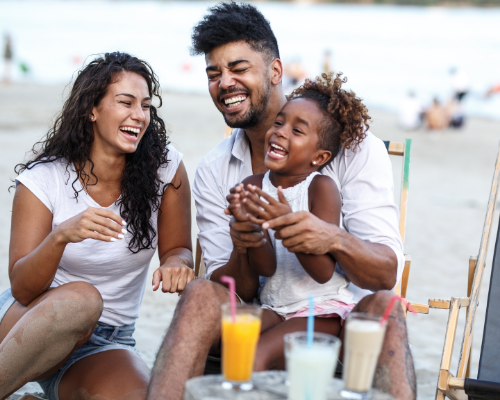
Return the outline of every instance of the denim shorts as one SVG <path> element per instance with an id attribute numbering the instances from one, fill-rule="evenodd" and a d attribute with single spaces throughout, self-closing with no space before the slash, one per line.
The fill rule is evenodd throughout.
<path id="1" fill-rule="evenodd" d="M 132 351 L 139 355 L 135 347 L 135 340 L 132 336 L 135 330 L 135 324 L 116 327 L 99 322 L 98 323 L 92 335 L 80 348 L 76 350 L 61 368 L 51 376 L 42 380 L 38 381 L 43 391 L 49 400 L 59 400 L 58 393 L 59 385 L 64 373 L 74 364 L 78 361 L 88 356 L 109 350 L 122 349 Z M 0 295 L 0 322 L 9 308 L 15 301 L 11 294 L 11 290 L 8 289 Z"/>

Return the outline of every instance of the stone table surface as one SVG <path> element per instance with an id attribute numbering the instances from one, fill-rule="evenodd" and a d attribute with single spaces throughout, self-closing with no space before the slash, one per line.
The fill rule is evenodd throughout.
<path id="1" fill-rule="evenodd" d="M 222 375 L 208 375 L 191 379 L 186 384 L 185 389 L 184 400 L 215 400 L 219 399 L 244 400 L 265 400 L 286 399 L 288 389 L 285 382 L 287 376 L 285 371 L 268 371 L 262 372 L 254 373 L 252 379 L 254 389 L 246 392 L 240 391 L 225 390 L 221 386 L 223 380 Z M 342 380 L 332 378 L 329 391 L 328 400 L 338 400 L 343 399 L 339 393 L 343 386 Z M 396 400 L 388 394 L 373 390 L 371 400 Z"/>

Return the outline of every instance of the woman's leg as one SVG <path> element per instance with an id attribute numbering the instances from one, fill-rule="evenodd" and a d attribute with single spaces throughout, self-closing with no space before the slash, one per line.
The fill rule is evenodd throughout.
<path id="1" fill-rule="evenodd" d="M 150 371 L 142 359 L 134 352 L 123 349 L 115 349 L 91 355 L 82 359 L 70 367 L 63 376 L 60 384 L 58 393 L 60 400 L 89 400 L 93 399 L 104 400 L 112 399 L 127 400 L 141 400 L 146 398 L 147 389 L 150 378 Z"/>
<path id="2" fill-rule="evenodd" d="M 257 348 L 254 367 L 254 371 L 263 371 L 271 369 L 285 369 L 284 350 L 284 344 L 283 339 L 284 335 L 288 333 L 307 330 L 307 318 L 293 318 L 279 324 L 263 333 L 260 338 Z M 317 332 L 327 333 L 338 337 L 341 327 L 339 316 L 336 318 L 315 318 L 314 329 Z"/>
<path id="3" fill-rule="evenodd" d="M 74 351 L 87 341 L 92 334 L 95 326 L 102 312 L 102 299 L 99 293 L 92 285 L 82 282 L 74 282 L 55 288 L 44 293 L 26 307 L 16 302 L 9 309 L 0 324 L 0 399 L 3 399 L 29 381 L 42 379 L 51 375 L 59 369 Z"/>

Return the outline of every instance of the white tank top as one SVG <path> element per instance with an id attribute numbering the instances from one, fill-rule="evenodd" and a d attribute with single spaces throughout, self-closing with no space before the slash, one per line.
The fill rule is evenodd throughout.
<path id="1" fill-rule="evenodd" d="M 128 239 L 132 234 L 127 233 L 124 239 L 113 242 L 105 242 L 92 239 L 87 239 L 79 243 L 71 243 L 66 246 L 54 279 L 50 287 L 57 287 L 69 282 L 82 281 L 91 284 L 99 290 L 104 302 L 104 310 L 99 321 L 115 326 L 131 325 L 139 317 L 139 310 L 145 288 L 148 268 L 157 246 L 157 236 L 154 240 L 152 249 L 143 250 L 134 255 L 128 248 Z M 71 165 L 66 173 L 66 162 L 59 160 L 50 163 L 39 164 L 30 170 L 26 170 L 16 178 L 16 187 L 20 182 L 31 191 L 53 214 L 52 229 L 56 228 L 61 223 L 91 207 L 108 209 L 120 216 L 120 208 L 114 203 L 108 207 L 101 207 L 83 190 L 79 180 L 75 183 L 75 188 L 80 191 L 76 200 L 72 184 L 77 175 Z M 174 148 L 168 145 L 168 164 L 160 169 L 160 179 L 166 183 L 171 183 L 183 155 Z M 151 216 L 151 221 L 156 230 L 157 225 L 158 211 Z"/>
<path id="2" fill-rule="evenodd" d="M 277 266 L 275 274 L 268 279 L 260 295 L 260 299 L 264 308 L 270 309 L 281 315 L 295 312 L 308 305 L 308 296 L 312 295 L 316 304 L 333 299 L 347 304 L 352 303 L 353 294 L 347 288 L 349 281 L 346 277 L 336 272 L 328 282 L 321 284 L 315 281 L 303 268 L 295 254 L 290 252 L 282 245 L 282 241 L 274 238 L 275 230 L 268 230 L 276 255 Z M 320 175 L 317 171 L 307 177 L 304 181 L 290 188 L 283 189 L 283 193 L 293 212 L 302 211 L 309 211 L 309 200 L 308 191 L 310 184 L 316 175 Z M 277 189 L 269 180 L 269 170 L 264 176 L 262 184 L 263 190 L 274 198 L 278 199 Z"/>

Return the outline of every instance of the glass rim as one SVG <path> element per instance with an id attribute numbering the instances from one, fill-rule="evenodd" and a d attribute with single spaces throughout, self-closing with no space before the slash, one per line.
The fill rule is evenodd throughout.
<path id="1" fill-rule="evenodd" d="M 373 314 L 364 312 L 352 312 L 347 315 L 346 321 L 347 321 L 351 319 L 368 320 L 372 321 L 381 322 L 383 317 L 382 315 Z"/>
<path id="2" fill-rule="evenodd" d="M 261 306 L 257 304 L 252 304 L 242 303 L 236 302 L 236 307 L 237 311 L 239 309 L 261 309 Z M 229 308 L 230 310 L 231 305 L 230 301 L 225 303 L 223 303 L 221 307 L 224 308 Z"/>
<path id="3" fill-rule="evenodd" d="M 334 335 L 320 332 L 314 332 L 313 334 L 313 338 L 326 339 L 333 342 L 334 344 L 338 343 L 342 343 L 341 342 L 340 338 Z M 305 331 L 295 331 L 297 332 L 292 332 L 288 333 L 283 336 L 283 339 L 285 343 L 289 342 L 296 338 L 301 337 L 305 337 L 307 340 L 307 332 Z"/>

